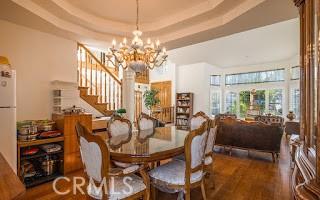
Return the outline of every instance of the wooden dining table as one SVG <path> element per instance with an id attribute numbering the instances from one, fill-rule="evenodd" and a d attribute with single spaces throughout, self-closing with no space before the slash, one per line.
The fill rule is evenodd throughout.
<path id="1" fill-rule="evenodd" d="M 184 143 L 185 139 L 189 132 L 184 130 L 180 130 L 174 126 L 169 127 L 160 127 L 153 129 L 139 131 L 137 130 L 132 132 L 131 138 L 120 137 L 114 137 L 107 140 L 107 145 L 109 146 L 111 159 L 115 161 L 126 163 L 145 164 L 159 161 L 169 159 L 180 154 L 184 153 Z"/>

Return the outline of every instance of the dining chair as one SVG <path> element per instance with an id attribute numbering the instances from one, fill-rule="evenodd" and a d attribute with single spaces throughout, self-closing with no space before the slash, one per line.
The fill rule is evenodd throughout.
<path id="1" fill-rule="evenodd" d="M 190 118 L 189 123 L 190 129 L 191 131 L 197 129 L 201 126 L 203 122 L 208 121 L 209 123 L 210 119 L 204 112 L 200 111 L 199 111 Z M 182 155 L 179 155 L 173 158 L 173 159 L 184 160 L 185 160 L 185 158 L 184 154 L 180 154 Z"/>
<path id="2" fill-rule="evenodd" d="M 204 112 L 200 111 L 199 111 L 190 118 L 190 130 L 194 130 L 199 128 L 202 124 L 202 123 L 206 121 L 210 121 L 210 119 Z"/>
<path id="3" fill-rule="evenodd" d="M 206 120 L 199 128 L 191 131 L 188 135 L 185 140 L 185 161 L 181 160 L 173 160 L 165 164 L 159 166 L 149 172 L 149 175 L 151 179 L 152 190 L 153 198 L 155 198 L 156 189 L 160 190 L 164 192 L 173 193 L 179 192 L 178 199 L 183 199 L 184 194 L 186 200 L 190 200 L 190 190 L 197 187 L 201 187 L 203 199 L 206 199 L 206 196 L 204 184 L 204 160 L 207 138 L 208 123 Z"/>
<path id="4" fill-rule="evenodd" d="M 79 124 L 77 124 L 76 130 L 78 130 L 80 145 L 81 157 L 84 164 L 85 174 L 89 180 L 89 184 L 87 188 L 87 192 L 89 196 L 95 199 L 137 199 L 142 198 L 148 200 L 150 196 L 150 190 L 149 188 L 150 184 L 149 177 L 142 167 L 121 169 L 118 168 L 114 169 L 110 168 L 110 153 L 105 141 L 98 136 L 93 135 L 86 129 Z M 135 175 L 138 171 L 142 177 Z"/>
<path id="5" fill-rule="evenodd" d="M 153 118 L 146 114 L 142 113 L 141 114 L 138 120 L 138 130 L 142 130 L 155 129 L 155 125 L 156 125 L 154 118 Z"/>
<path id="6" fill-rule="evenodd" d="M 132 125 L 130 121 L 130 120 L 127 119 L 117 115 L 111 118 L 108 124 L 107 130 L 110 138 L 118 136 L 126 136 L 123 138 L 127 138 L 127 139 L 131 137 L 132 129 Z"/>
<path id="7" fill-rule="evenodd" d="M 214 161 L 214 157 L 213 150 L 215 142 L 217 131 L 217 126 L 215 125 L 213 120 L 210 120 L 209 122 L 208 135 L 207 143 L 205 153 L 204 170 L 206 174 L 211 176 L 212 187 L 210 188 L 215 188 L 214 170 L 213 167 Z"/>
<path id="8" fill-rule="evenodd" d="M 109 144 L 113 146 L 118 146 L 131 140 L 132 134 L 132 125 L 130 121 L 130 120 L 123 118 L 119 116 L 113 116 L 110 121 L 108 125 L 108 130 L 109 140 L 110 140 Z M 125 163 L 114 161 L 114 163 L 116 166 L 126 168 L 131 166 L 133 164 L 129 163 Z"/>
<path id="9" fill-rule="evenodd" d="M 193 130 L 199 128 L 203 122 L 208 121 L 208 136 L 206 149 L 205 154 L 205 160 L 204 167 L 206 174 L 211 175 L 211 177 L 215 176 L 214 175 L 213 168 L 213 150 L 217 131 L 217 127 L 215 126 L 214 128 L 214 120 L 211 120 L 204 112 L 200 111 L 191 117 L 190 122 L 190 130 Z M 181 160 L 185 160 L 185 159 L 184 155 L 180 155 L 173 158 L 176 159 Z M 213 186 L 212 188 L 214 188 L 215 184 L 214 183 L 214 178 L 212 178 Z"/>

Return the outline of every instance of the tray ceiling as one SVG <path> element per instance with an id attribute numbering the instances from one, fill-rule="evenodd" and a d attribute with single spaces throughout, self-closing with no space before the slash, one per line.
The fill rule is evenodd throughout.
<path id="1" fill-rule="evenodd" d="M 144 33 L 143 38 L 148 37 L 159 40 L 170 48 L 175 48 L 215 38 L 217 34 L 204 34 L 207 32 L 214 32 L 215 29 L 226 29 L 224 35 L 250 28 L 255 27 L 293 18 L 298 15 L 291 0 L 173 0 L 140 0 L 140 28 Z M 131 37 L 131 33 L 135 28 L 136 9 L 135 0 L 127 0 L 125 1 L 113 0 L 4 0 L 0 4 L 0 18 L 15 22 L 16 23 L 30 26 L 37 29 L 59 35 L 85 43 L 102 45 L 105 45 L 114 38 L 119 40 L 123 37 Z M 239 25 L 239 30 L 235 26 L 230 33 L 227 25 L 251 13 L 257 15 L 248 21 Z M 265 13 L 255 13 L 258 9 L 271 14 L 268 16 L 262 15 Z M 277 13 L 271 13 L 275 9 L 279 9 L 279 5 L 283 12 Z M 262 24 L 257 18 L 266 18 Z M 11 8 L 10 16 L 4 15 Z"/>

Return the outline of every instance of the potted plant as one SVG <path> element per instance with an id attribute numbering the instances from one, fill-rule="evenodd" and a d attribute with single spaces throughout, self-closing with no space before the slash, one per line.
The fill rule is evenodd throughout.
<path id="1" fill-rule="evenodd" d="M 126 113 L 126 109 L 122 108 L 121 108 L 117 110 L 116 113 L 118 115 L 122 117 L 124 117 L 122 115 Z"/>
<path id="2" fill-rule="evenodd" d="M 160 92 L 158 90 L 152 89 L 150 90 L 146 90 L 144 94 L 143 93 L 144 103 L 147 109 L 151 111 L 151 109 L 155 106 L 160 103 L 160 101 L 158 97 L 155 96 Z"/>

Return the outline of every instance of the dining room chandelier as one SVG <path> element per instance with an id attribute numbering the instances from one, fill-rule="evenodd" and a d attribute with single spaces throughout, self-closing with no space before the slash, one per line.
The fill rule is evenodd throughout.
<path id="1" fill-rule="evenodd" d="M 168 56 L 166 52 L 166 48 L 164 46 L 161 50 L 160 41 L 152 42 L 150 38 L 148 38 L 145 45 L 141 37 L 143 32 L 139 30 L 139 0 L 136 0 L 136 30 L 133 31 L 133 38 L 131 44 L 127 44 L 127 40 L 125 37 L 119 45 L 117 49 L 117 44 L 115 38 L 112 42 L 112 47 L 108 51 L 107 56 L 107 60 L 111 62 L 115 67 L 119 66 L 126 70 L 129 67 L 136 72 L 141 72 L 147 69 L 151 69 L 162 66 L 166 61 Z"/>

